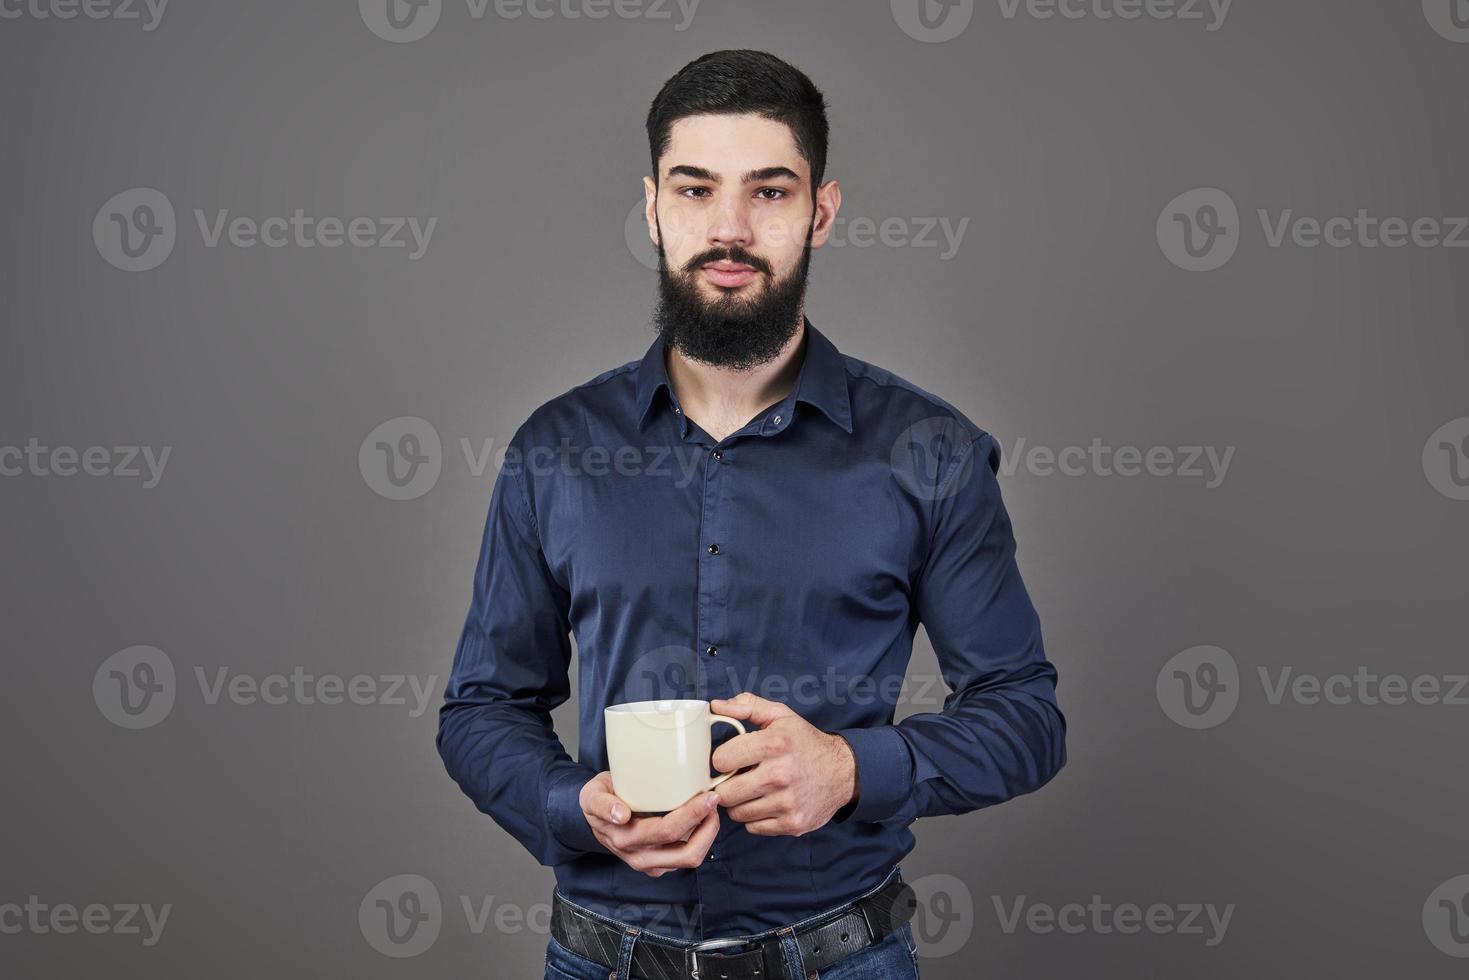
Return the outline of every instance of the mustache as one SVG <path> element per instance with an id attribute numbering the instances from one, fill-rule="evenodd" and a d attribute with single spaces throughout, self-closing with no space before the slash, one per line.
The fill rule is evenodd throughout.
<path id="1" fill-rule="evenodd" d="M 710 249 L 695 256 L 684 265 L 684 273 L 691 274 L 707 263 L 720 261 L 726 261 L 744 264 L 766 275 L 773 274 L 770 265 L 763 259 L 738 246 Z"/>

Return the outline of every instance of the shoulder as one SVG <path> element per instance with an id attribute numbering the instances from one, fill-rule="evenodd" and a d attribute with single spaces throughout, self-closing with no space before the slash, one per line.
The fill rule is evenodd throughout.
<path id="1" fill-rule="evenodd" d="M 967 445 L 988 437 L 988 433 L 952 403 L 919 385 L 884 368 L 843 353 L 848 380 L 848 389 L 852 404 L 853 414 L 872 425 L 897 432 L 914 432 L 930 430 L 935 434 L 945 434 L 956 444 Z"/>
<path id="2" fill-rule="evenodd" d="M 633 409 L 637 385 L 637 370 L 641 361 L 633 360 L 609 369 L 568 389 L 536 406 L 517 430 L 510 443 L 523 451 L 536 446 L 555 446 L 568 439 L 575 444 L 589 437 L 589 420 L 609 421 Z"/>

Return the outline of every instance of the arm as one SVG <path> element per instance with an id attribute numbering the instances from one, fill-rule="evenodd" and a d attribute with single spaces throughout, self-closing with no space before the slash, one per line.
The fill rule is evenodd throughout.
<path id="1" fill-rule="evenodd" d="M 578 802 L 580 788 L 598 772 L 571 759 L 552 728 L 550 712 L 569 698 L 569 597 L 553 578 L 543 556 L 538 532 L 521 479 L 507 466 L 500 471 L 494 486 L 475 575 L 471 605 L 457 647 L 440 714 L 436 744 L 447 770 L 474 804 L 520 842 L 542 865 L 553 866 L 593 852 L 610 853 L 595 837 Z"/>
<path id="2" fill-rule="evenodd" d="M 1016 543 L 996 479 L 1001 452 L 990 434 L 982 434 L 955 452 L 933 499 L 933 536 L 928 554 L 914 582 L 914 607 L 930 638 L 950 693 L 941 712 L 915 714 L 894 725 L 838 730 L 851 746 L 857 769 L 855 799 L 838 811 L 834 819 L 905 824 L 919 817 L 968 812 L 1037 790 L 1065 765 L 1065 720 L 1055 701 L 1056 670 L 1045 658 L 1038 616 L 1025 589 L 1015 559 Z"/>

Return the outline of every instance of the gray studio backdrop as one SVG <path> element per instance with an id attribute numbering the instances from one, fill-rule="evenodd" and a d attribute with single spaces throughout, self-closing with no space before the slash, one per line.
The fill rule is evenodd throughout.
<path id="1" fill-rule="evenodd" d="M 639 216 L 648 100 L 678 66 L 713 48 L 763 47 L 806 69 L 831 100 L 831 174 L 844 185 L 843 225 L 813 261 L 809 315 L 840 347 L 945 396 L 1001 442 L 1004 490 L 1069 723 L 1069 767 L 1041 792 L 986 811 L 919 822 L 905 870 L 916 883 L 925 977 L 1461 977 L 1469 954 L 1465 549 L 1469 524 L 1469 184 L 1469 2 L 1436 0 L 990 0 L 792 3 L 673 0 L 342 0 L 303 2 L 0 0 L 3 189 L 0 408 L 4 642 L 0 974 L 9 977 L 539 977 L 553 878 L 458 792 L 434 752 L 435 715 L 466 606 L 485 509 L 504 443 L 536 405 L 645 351 L 655 279 Z M 931 649 L 920 639 L 901 716 L 941 705 Z M 576 745 L 571 705 L 555 714 L 564 742 Z"/>

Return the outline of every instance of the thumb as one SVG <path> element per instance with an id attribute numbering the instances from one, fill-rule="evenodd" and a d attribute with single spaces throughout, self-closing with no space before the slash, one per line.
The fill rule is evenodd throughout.
<path id="1" fill-rule="evenodd" d="M 616 824 L 626 823 L 631 815 L 631 810 L 612 788 L 609 771 L 599 774 L 585 786 L 580 800 L 584 812 L 595 815 Z"/>

